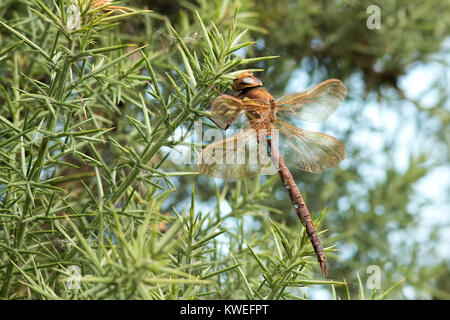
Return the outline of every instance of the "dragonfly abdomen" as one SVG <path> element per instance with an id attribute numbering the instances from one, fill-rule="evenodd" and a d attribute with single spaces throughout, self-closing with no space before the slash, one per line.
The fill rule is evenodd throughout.
<path id="1" fill-rule="evenodd" d="M 323 275 L 327 277 L 327 263 L 326 258 L 322 244 L 317 231 L 311 219 L 309 211 L 299 189 L 298 188 L 292 176 L 276 146 L 272 144 L 272 138 L 270 134 L 267 138 L 268 146 L 268 151 L 276 168 L 285 188 L 289 195 L 292 204 L 298 217 L 303 225 L 313 247 L 320 265 Z"/>

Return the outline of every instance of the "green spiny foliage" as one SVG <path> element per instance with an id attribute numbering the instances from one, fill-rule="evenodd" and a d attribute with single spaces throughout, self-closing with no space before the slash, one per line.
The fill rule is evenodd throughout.
<path id="1" fill-rule="evenodd" d="M 234 75 L 246 65 L 274 57 L 240 58 L 235 52 L 252 44 L 243 28 L 251 25 L 253 15 L 228 1 L 190 6 L 181 15 L 181 24 L 175 29 L 163 15 L 145 10 L 112 10 L 95 6 L 93 1 L 24 1 L 0 4 L 1 47 L 0 61 L 1 65 L 0 166 L 1 234 L 0 279 L 2 299 L 169 299 L 230 298 L 269 299 L 296 298 L 295 287 L 341 283 L 336 281 L 315 279 L 311 269 L 317 267 L 312 250 L 300 225 L 293 230 L 267 219 L 267 212 L 276 210 L 259 204 L 259 200 L 267 197 L 274 180 L 238 183 L 231 200 L 232 213 L 223 215 L 220 208 L 228 187 L 216 188 L 217 202 L 215 210 L 198 209 L 194 187 L 188 209 L 178 212 L 174 204 L 166 205 L 178 191 L 171 178 L 194 176 L 197 172 L 166 170 L 167 155 L 162 152 L 162 147 L 173 148 L 185 138 L 173 139 L 175 131 L 182 126 L 188 132 L 197 120 L 203 119 L 216 90 L 225 91 Z M 262 231 L 250 235 L 244 230 L 243 215 L 250 212 L 262 219 Z M 146 34 L 122 36 L 121 28 L 134 28 L 131 19 L 145 26 Z M 74 269 L 80 276 L 80 287 L 72 288 Z M 226 220 L 237 226 L 226 227 Z"/>

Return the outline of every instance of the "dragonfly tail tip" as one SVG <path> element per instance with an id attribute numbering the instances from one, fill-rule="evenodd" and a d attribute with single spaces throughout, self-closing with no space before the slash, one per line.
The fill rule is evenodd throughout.
<path id="1" fill-rule="evenodd" d="M 326 261 L 321 261 L 320 263 L 320 267 L 323 275 L 325 277 L 329 276 L 328 275 L 327 269 L 327 265 Z"/>

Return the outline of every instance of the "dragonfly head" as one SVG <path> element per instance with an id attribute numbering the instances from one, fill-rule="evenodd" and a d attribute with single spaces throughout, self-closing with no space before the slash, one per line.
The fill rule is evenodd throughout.
<path id="1" fill-rule="evenodd" d="M 232 89 L 235 91 L 240 91 L 246 88 L 257 87 L 261 86 L 263 85 L 261 81 L 253 75 L 253 73 L 249 71 L 245 71 L 240 74 L 237 78 L 235 78 L 232 85 Z"/>

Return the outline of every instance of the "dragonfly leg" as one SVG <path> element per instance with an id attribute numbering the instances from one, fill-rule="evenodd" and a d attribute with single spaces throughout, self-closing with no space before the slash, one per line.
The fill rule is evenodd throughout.
<path id="1" fill-rule="evenodd" d="M 214 90 L 217 94 L 221 95 L 222 93 L 219 92 L 214 86 L 210 85 L 209 86 L 210 88 Z"/>

